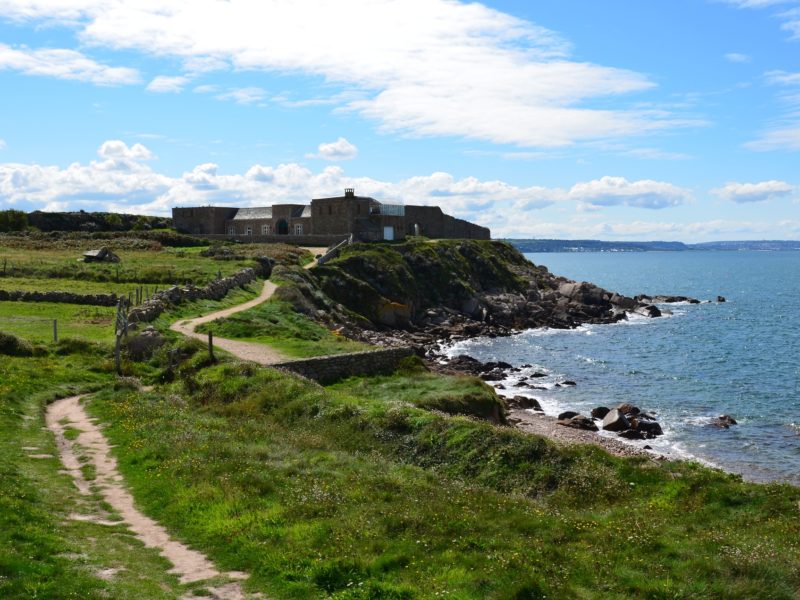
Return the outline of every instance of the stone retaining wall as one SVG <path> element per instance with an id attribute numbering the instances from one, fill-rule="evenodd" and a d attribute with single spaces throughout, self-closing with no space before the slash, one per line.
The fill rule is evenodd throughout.
<path id="1" fill-rule="evenodd" d="M 187 301 L 200 299 L 221 300 L 232 288 L 241 287 L 255 280 L 257 275 L 253 268 L 246 268 L 230 276 L 214 281 L 203 287 L 191 285 L 184 287 L 174 286 L 165 290 L 157 292 L 148 300 L 131 310 L 128 316 L 129 322 L 134 323 L 152 321 L 171 306 Z"/>
<path id="2" fill-rule="evenodd" d="M 362 375 L 391 374 L 396 370 L 401 360 L 414 354 L 413 348 L 408 347 L 393 348 L 305 359 L 282 363 L 274 366 L 299 374 L 322 384 L 327 384 L 349 376 Z"/>
<path id="3" fill-rule="evenodd" d="M 42 302 L 65 303 L 99 306 L 113 306 L 117 304 L 119 297 L 115 294 L 79 294 L 62 291 L 47 291 L 43 292 L 35 291 L 8 291 L 0 290 L 0 301 Z"/>

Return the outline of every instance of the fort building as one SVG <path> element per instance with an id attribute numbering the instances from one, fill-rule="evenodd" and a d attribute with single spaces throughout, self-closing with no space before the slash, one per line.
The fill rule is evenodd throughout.
<path id="1" fill-rule="evenodd" d="M 269 207 L 241 208 L 210 206 L 172 209 L 173 227 L 182 232 L 206 237 L 258 241 L 278 241 L 327 244 L 334 243 L 350 236 L 359 241 L 399 240 L 413 234 L 434 238 L 490 239 L 490 229 L 445 214 L 438 206 L 422 206 L 382 203 L 370 197 L 356 196 L 354 189 L 347 188 L 343 196 L 312 199 L 310 204 L 280 204 Z"/>

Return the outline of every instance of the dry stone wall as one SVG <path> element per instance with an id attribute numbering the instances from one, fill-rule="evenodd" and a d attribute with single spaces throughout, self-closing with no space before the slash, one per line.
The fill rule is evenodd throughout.
<path id="1" fill-rule="evenodd" d="M 296 373 L 323 384 L 327 384 L 347 377 L 359 375 L 391 374 L 396 370 L 402 360 L 413 355 L 414 351 L 409 347 L 399 347 L 386 349 L 312 358 L 282 363 L 275 366 Z"/>
<path id="2" fill-rule="evenodd" d="M 200 299 L 220 300 L 232 289 L 246 285 L 256 279 L 256 271 L 251 268 L 246 268 L 230 276 L 214 281 L 203 287 L 191 285 L 184 287 L 174 286 L 165 290 L 157 292 L 148 300 L 131 310 L 128 317 L 130 323 L 144 322 L 151 322 L 171 306 L 185 302 Z"/>
<path id="3" fill-rule="evenodd" d="M 63 291 L 48 291 L 44 292 L 34 291 L 10 291 L 0 290 L 0 301 L 42 302 L 65 303 L 99 306 L 114 306 L 118 301 L 118 296 L 115 294 L 79 294 Z"/>

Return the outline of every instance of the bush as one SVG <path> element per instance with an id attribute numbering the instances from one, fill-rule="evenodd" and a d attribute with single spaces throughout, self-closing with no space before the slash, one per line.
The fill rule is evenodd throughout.
<path id="1" fill-rule="evenodd" d="M 26 340 L 20 339 L 13 335 L 0 332 L 0 354 L 11 356 L 29 357 L 34 356 L 35 350 L 33 345 Z"/>

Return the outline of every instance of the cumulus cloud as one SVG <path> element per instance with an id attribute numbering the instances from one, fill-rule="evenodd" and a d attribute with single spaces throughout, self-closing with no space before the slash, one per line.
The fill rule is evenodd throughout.
<path id="1" fill-rule="evenodd" d="M 146 90 L 151 92 L 160 93 L 180 93 L 184 87 L 190 80 L 188 77 L 182 76 L 157 76 L 147 85 Z"/>
<path id="2" fill-rule="evenodd" d="M 719 188 L 712 189 L 710 192 L 720 198 L 738 203 L 746 203 L 761 202 L 773 199 L 792 196 L 798 189 L 794 186 L 786 182 L 773 180 L 756 183 L 745 183 L 731 182 Z"/>
<path id="3" fill-rule="evenodd" d="M 98 154 L 101 158 L 112 159 L 121 159 L 137 161 L 145 160 L 149 160 L 153 158 L 152 152 L 142 144 L 136 143 L 129 147 L 127 144 L 119 140 L 108 140 L 102 144 L 98 150 Z"/>
<path id="4" fill-rule="evenodd" d="M 607 176 L 599 179 L 574 185 L 569 192 L 570 197 L 592 206 L 615 206 L 622 205 L 642 208 L 659 209 L 680 205 L 688 201 L 691 197 L 691 192 L 669 183 L 650 180 L 629 181 L 622 177 L 616 177 Z"/>
<path id="5" fill-rule="evenodd" d="M 397 130 L 423 136 L 457 136 L 522 146 L 560 147 L 582 141 L 640 135 L 657 129 L 697 124 L 660 110 L 606 108 L 608 97 L 645 91 L 655 86 L 647 76 L 625 69 L 571 60 L 568 43 L 550 30 L 483 5 L 446 0 L 347 0 L 325 4 L 313 0 L 245 2 L 187 2 L 171 0 L 145 4 L 131 0 L 4 0 L 4 14 L 11 18 L 62 23 L 79 29 L 80 40 L 90 45 L 174 57 L 193 69 L 261 70 L 320 78 L 330 87 L 357 93 L 350 99 L 340 98 L 339 106 L 375 120 L 385 130 Z M 235 90 L 219 96 L 246 104 L 262 100 L 258 95 Z"/>
<path id="6" fill-rule="evenodd" d="M 140 81 L 138 70 L 125 67 L 113 67 L 99 63 L 74 50 L 49 48 L 43 49 L 32 49 L 25 47 L 13 47 L 0 43 L 0 70 L 11 70 L 18 71 L 27 75 L 46 76 L 62 79 L 82 81 L 104 86 L 132 84 Z"/>
<path id="7" fill-rule="evenodd" d="M 330 161 L 341 161 L 354 159 L 357 155 L 358 151 L 356 146 L 351 143 L 345 137 L 339 137 L 335 142 L 318 144 L 318 154 L 308 156 Z"/>

